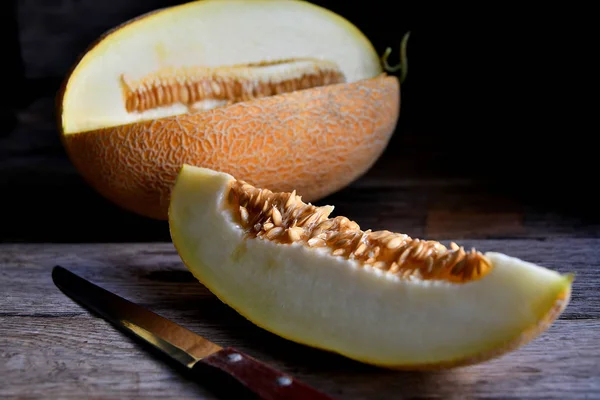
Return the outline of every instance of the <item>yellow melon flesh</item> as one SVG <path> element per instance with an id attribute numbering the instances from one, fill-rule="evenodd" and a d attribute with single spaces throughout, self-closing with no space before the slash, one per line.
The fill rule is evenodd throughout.
<path id="1" fill-rule="evenodd" d="M 337 353 L 359 361 L 388 368 L 421 369 L 452 367 L 476 363 L 497 356 L 524 344 L 544 331 L 569 303 L 572 277 L 501 253 L 492 252 L 484 254 L 492 269 L 479 279 L 461 283 L 410 278 L 372 268 L 357 261 L 333 255 L 329 248 L 315 248 L 299 242 L 285 243 L 247 236 L 228 204 L 233 176 L 221 172 L 185 165 L 178 175 L 170 204 L 169 219 L 172 240 L 182 260 L 199 281 L 223 301 L 258 326 L 293 341 Z"/>
<path id="2" fill-rule="evenodd" d="M 62 130 L 67 134 L 103 128 L 150 119 L 187 113 L 187 108 L 178 104 L 143 116 L 127 112 L 123 102 L 121 76 L 133 81 L 164 68 L 218 67 L 299 58 L 313 58 L 336 63 L 349 82 L 374 77 L 382 72 L 379 57 L 366 37 L 353 25 L 341 17 L 325 9 L 304 1 L 286 0 L 201 0 L 161 10 L 134 20 L 107 33 L 84 55 L 68 79 L 62 100 Z M 274 74 L 286 68 L 274 66 Z"/>

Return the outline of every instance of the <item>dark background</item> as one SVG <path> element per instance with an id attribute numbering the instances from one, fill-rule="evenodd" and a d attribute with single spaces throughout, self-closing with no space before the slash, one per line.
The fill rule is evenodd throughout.
<path id="1" fill-rule="evenodd" d="M 453 3 L 443 6 L 413 1 L 387 1 L 349 2 L 320 0 L 314 2 L 341 14 L 360 28 L 371 40 L 380 54 L 389 46 L 394 49 L 389 62 L 396 63 L 400 40 L 407 31 L 412 32 L 408 46 L 409 74 L 402 88 L 402 110 L 398 128 L 382 160 L 373 168 L 404 179 L 442 179 L 460 177 L 484 181 L 487 189 L 541 209 L 587 220 L 595 217 L 596 151 L 592 126 L 583 123 L 585 108 L 577 91 L 585 90 L 587 84 L 576 83 L 582 72 L 574 56 L 588 37 L 584 20 L 589 11 L 569 9 L 564 5 L 538 7 L 504 3 L 466 6 Z M 70 241 L 169 240 L 165 224 L 129 214 L 106 202 L 84 184 L 69 163 L 61 147 L 55 127 L 54 96 L 67 71 L 82 51 L 103 32 L 142 13 L 182 2 L 159 0 L 12 0 L 4 2 L 0 24 L 6 44 L 3 59 L 5 93 L 0 104 L 0 189 L 5 216 L 0 228 L 0 241 Z M 343 203 L 356 193 L 350 188 L 323 201 Z"/>

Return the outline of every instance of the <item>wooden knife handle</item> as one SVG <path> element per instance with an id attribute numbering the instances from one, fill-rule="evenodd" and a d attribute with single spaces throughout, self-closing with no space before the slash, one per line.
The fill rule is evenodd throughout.
<path id="1" fill-rule="evenodd" d="M 333 400 L 333 398 L 311 387 L 304 383 L 269 366 L 233 348 L 229 347 L 221 350 L 199 361 L 196 365 L 201 363 L 216 368 L 232 377 L 252 392 L 253 392 L 262 399 L 269 400 L 277 400 L 281 399 L 292 400 Z"/>

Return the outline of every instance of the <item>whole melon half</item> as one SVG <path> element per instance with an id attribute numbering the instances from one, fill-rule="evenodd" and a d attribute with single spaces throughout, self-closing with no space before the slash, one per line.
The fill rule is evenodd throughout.
<path id="1" fill-rule="evenodd" d="M 60 134 L 70 159 L 89 184 L 105 197 L 124 208 L 152 218 L 166 219 L 170 193 L 178 170 L 185 163 L 230 173 L 253 184 L 283 191 L 295 189 L 308 200 L 315 201 L 344 187 L 368 170 L 384 150 L 396 126 L 400 108 L 400 80 L 383 72 L 380 60 L 371 43 L 354 25 L 335 13 L 305 1 L 289 0 L 202 0 L 159 10 L 139 17 L 108 32 L 86 51 L 67 77 L 58 98 Z"/>

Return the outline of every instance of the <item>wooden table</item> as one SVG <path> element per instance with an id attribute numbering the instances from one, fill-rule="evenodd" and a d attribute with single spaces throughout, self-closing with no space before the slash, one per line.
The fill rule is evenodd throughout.
<path id="1" fill-rule="evenodd" d="M 167 223 L 149 220 L 124 212 L 105 201 L 83 183 L 63 154 L 54 129 L 50 98 L 45 98 L 20 112 L 15 130 L 0 140 L 0 189 L 5 213 L 0 228 L 0 331 L 0 398 L 214 398 L 204 387 L 189 380 L 119 332 L 63 295 L 51 282 L 51 267 L 60 264 L 104 287 L 153 310 L 223 345 L 233 345 L 341 399 L 452 398 L 512 398 L 567 399 L 600 398 L 600 222 L 582 209 L 541 201 L 534 193 L 505 187 L 503 179 L 491 179 L 466 172 L 453 150 L 430 135 L 401 129 L 386 153 L 368 174 L 346 189 L 322 201 L 336 205 L 336 215 L 347 215 L 366 228 L 395 230 L 419 237 L 458 242 L 484 250 L 501 251 L 564 272 L 573 271 L 577 274 L 571 303 L 559 320 L 541 337 L 512 353 L 481 365 L 440 372 L 425 373 L 395 372 L 373 368 L 328 353 L 301 346 L 279 338 L 252 325 L 216 299 L 186 271 L 170 242 Z"/>

